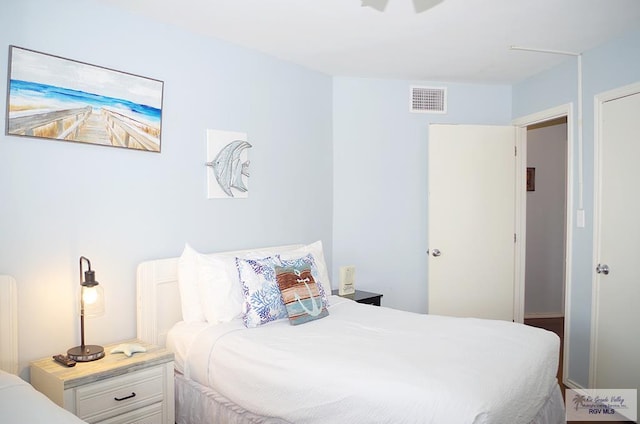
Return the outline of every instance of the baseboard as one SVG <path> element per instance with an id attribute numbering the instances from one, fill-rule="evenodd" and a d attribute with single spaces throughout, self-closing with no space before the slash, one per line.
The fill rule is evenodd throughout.
<path id="1" fill-rule="evenodd" d="M 562 318 L 564 317 L 564 313 L 560 312 L 544 312 L 540 313 L 525 313 L 524 318 L 525 319 L 532 319 L 551 318 Z"/>
<path id="2" fill-rule="evenodd" d="M 572 380 L 567 378 L 563 383 L 567 388 L 575 390 L 582 390 L 586 388 Z"/>

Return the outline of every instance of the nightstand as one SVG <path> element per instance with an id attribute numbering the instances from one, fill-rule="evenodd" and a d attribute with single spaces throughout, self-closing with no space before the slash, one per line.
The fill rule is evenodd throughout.
<path id="1" fill-rule="evenodd" d="M 51 357 L 32 362 L 30 369 L 30 381 L 33 386 L 56 403 L 89 423 L 114 424 L 144 423 L 149 424 L 173 424 L 175 419 L 174 392 L 174 358 L 173 353 L 158 347 L 136 341 L 128 341 L 127 343 L 138 343 L 148 350 L 143 353 L 135 353 L 130 358 L 121 353 L 111 354 L 111 350 L 121 343 L 104 347 L 106 355 L 103 359 L 90 362 L 79 362 L 73 367 L 66 367 L 54 361 Z"/>
<path id="2" fill-rule="evenodd" d="M 365 304 L 369 304 L 377 306 L 381 306 L 381 298 L 384 296 L 381 294 L 359 290 L 356 290 L 354 294 L 347 295 L 341 296 L 347 298 L 354 300 L 359 303 Z M 339 290 L 332 290 L 332 295 L 338 295 Z"/>

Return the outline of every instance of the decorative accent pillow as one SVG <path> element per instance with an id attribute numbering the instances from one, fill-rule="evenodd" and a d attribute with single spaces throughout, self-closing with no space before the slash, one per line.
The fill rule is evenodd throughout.
<path id="1" fill-rule="evenodd" d="M 205 322 L 205 317 L 201 306 L 200 297 L 198 291 L 198 266 L 197 261 L 199 253 L 192 248 L 189 244 L 185 244 L 183 252 L 178 261 L 178 285 L 181 298 L 181 303 L 183 320 L 188 323 L 195 322 Z"/>
<path id="2" fill-rule="evenodd" d="M 322 299 L 320 292 L 321 285 L 317 284 L 312 274 L 310 265 L 301 261 L 299 266 L 275 267 L 276 276 L 281 295 L 291 324 L 296 325 L 322 318 L 328 315 L 328 311 Z"/>
<path id="3" fill-rule="evenodd" d="M 289 267 L 290 268 L 302 269 L 306 267 L 309 268 L 312 276 L 317 285 L 317 289 L 321 298 L 323 307 L 328 307 L 329 305 L 328 297 L 331 293 L 326 293 L 325 289 L 322 284 L 318 284 L 321 280 L 320 274 L 321 275 L 313 255 L 310 252 L 308 255 L 293 259 L 283 259 L 278 255 L 279 262 L 279 266 L 285 268 Z"/>
<path id="4" fill-rule="evenodd" d="M 280 253 L 280 257 L 284 260 L 289 260 L 298 258 L 310 254 L 313 256 L 315 265 L 317 269 L 317 275 L 314 271 L 314 276 L 317 283 L 321 285 L 327 297 L 331 295 L 332 288 L 326 263 L 323 252 L 323 248 L 322 241 L 319 240 L 315 242 L 298 248 L 284 251 Z"/>
<path id="5" fill-rule="evenodd" d="M 236 258 L 236 264 L 244 298 L 243 307 L 243 319 L 245 326 L 250 328 L 259 326 L 268 322 L 287 317 L 287 312 L 284 305 L 276 279 L 274 266 L 279 262 L 278 258 L 271 257 L 260 259 L 250 259 Z"/>

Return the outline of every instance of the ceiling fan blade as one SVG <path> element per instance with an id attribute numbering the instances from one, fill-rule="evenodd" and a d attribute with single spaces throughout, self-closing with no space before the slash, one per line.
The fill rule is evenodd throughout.
<path id="1" fill-rule="evenodd" d="M 362 0 L 362 4 L 361 6 L 363 7 L 367 6 L 382 12 L 384 11 L 387 5 L 389 0 Z"/>
<path id="2" fill-rule="evenodd" d="M 429 9 L 442 2 L 444 0 L 413 0 L 414 8 L 416 13 L 420 13 L 425 11 Z"/>

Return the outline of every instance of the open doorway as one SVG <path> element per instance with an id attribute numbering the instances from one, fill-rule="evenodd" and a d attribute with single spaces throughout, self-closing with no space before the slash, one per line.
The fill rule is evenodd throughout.
<path id="1" fill-rule="evenodd" d="M 527 180 L 526 203 L 526 236 L 524 282 L 524 323 L 552 331 L 560 337 L 560 364 L 557 377 L 562 389 L 564 345 L 566 274 L 565 263 L 567 243 L 567 197 L 568 139 L 567 116 L 556 118 L 526 126 L 526 176 Z"/>
<path id="2" fill-rule="evenodd" d="M 516 119 L 513 123 L 518 129 L 518 141 L 517 146 L 519 159 L 517 167 L 520 177 L 521 184 L 518 189 L 517 223 L 516 230 L 518 235 L 516 270 L 516 290 L 514 300 L 516 321 L 547 328 L 560 336 L 560 364 L 558 375 L 562 390 L 567 377 L 564 372 L 569 369 L 570 324 L 570 317 L 566 312 L 569 308 L 571 272 L 571 257 L 573 222 L 573 186 L 581 188 L 580 162 L 578 168 L 578 181 L 575 180 L 573 167 L 574 151 L 574 116 L 572 104 L 565 104 Z M 530 281 L 525 284 L 527 269 L 545 265 L 536 262 L 528 255 L 535 247 L 528 247 L 527 238 L 533 237 L 538 227 L 528 228 L 528 204 L 535 204 L 532 194 L 541 195 L 543 188 L 543 180 L 550 175 L 546 170 L 538 169 L 543 166 L 527 158 L 529 139 L 533 134 L 531 143 L 535 143 L 536 133 L 544 134 L 550 132 L 558 132 L 556 147 L 564 149 L 564 162 L 559 167 L 564 176 L 561 183 L 555 183 L 554 187 L 564 193 L 563 212 L 559 213 L 564 224 L 558 232 L 563 239 L 562 250 L 556 248 L 554 252 L 554 261 L 562 261 L 561 294 L 561 306 L 559 312 L 557 305 L 541 309 L 531 305 L 540 304 L 534 300 L 529 304 L 525 312 L 527 285 Z M 536 192 L 526 191 L 526 167 L 536 167 L 534 187 Z M 545 166 L 550 155 L 554 155 L 551 150 L 542 150 L 542 162 Z M 537 254 L 550 255 L 550 251 L 542 247 Z M 528 318 L 536 315 L 540 318 Z M 557 319 L 553 315 L 561 315 Z"/>
<path id="3" fill-rule="evenodd" d="M 567 117 L 561 117 L 527 126 L 527 162 L 526 225 L 525 287 L 524 318 L 564 318 L 566 237 L 567 159 Z"/>

